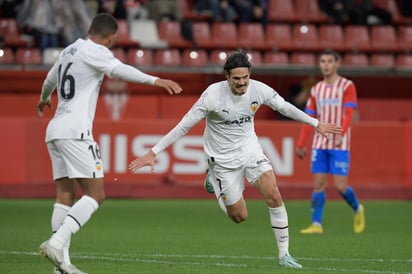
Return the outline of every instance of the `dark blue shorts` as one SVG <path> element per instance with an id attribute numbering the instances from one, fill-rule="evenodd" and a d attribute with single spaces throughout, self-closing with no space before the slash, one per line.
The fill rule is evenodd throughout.
<path id="1" fill-rule="evenodd" d="M 312 173 L 326 173 L 336 175 L 348 176 L 349 172 L 350 160 L 350 151 L 336 150 L 316 149 L 312 149 L 311 162 L 311 169 Z"/>

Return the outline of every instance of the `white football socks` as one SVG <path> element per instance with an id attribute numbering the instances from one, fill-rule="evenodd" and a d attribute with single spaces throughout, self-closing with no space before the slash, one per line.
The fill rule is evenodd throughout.
<path id="1" fill-rule="evenodd" d="M 279 258 L 283 257 L 285 254 L 289 254 L 289 243 L 288 222 L 288 218 L 286 209 L 283 204 L 281 207 L 273 208 L 269 208 L 270 220 L 272 227 L 276 240 L 279 251 Z"/>
<path id="2" fill-rule="evenodd" d="M 55 203 L 53 207 L 53 211 L 51 219 L 51 224 L 52 232 L 54 233 L 59 229 L 68 213 L 70 211 L 71 207 L 59 203 Z M 71 243 L 70 238 L 63 249 L 64 260 L 65 264 L 70 265 L 71 263 L 70 257 L 69 255 L 70 241 Z"/>
<path id="3" fill-rule="evenodd" d="M 49 243 L 56 248 L 61 249 L 64 247 L 71 237 L 71 235 L 76 233 L 90 218 L 92 214 L 96 211 L 99 206 L 96 200 L 87 195 L 83 195 L 80 200 L 77 201 L 69 211 L 62 224 L 57 231 L 51 238 Z"/>

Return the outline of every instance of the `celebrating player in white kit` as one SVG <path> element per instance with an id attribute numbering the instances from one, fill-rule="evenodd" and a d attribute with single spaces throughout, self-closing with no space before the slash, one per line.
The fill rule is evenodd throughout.
<path id="1" fill-rule="evenodd" d="M 270 221 L 276 240 L 278 249 L 279 263 L 282 267 L 299 268 L 303 267 L 289 254 L 289 240 L 287 212 L 282 200 L 271 164 L 263 152 L 254 129 L 254 115 L 261 105 L 267 105 L 287 116 L 316 128 L 324 136 L 329 133 L 340 134 L 341 128 L 335 125 L 323 123 L 307 115 L 286 101 L 272 88 L 261 82 L 250 79 L 251 65 L 246 54 L 241 51 L 236 51 L 229 56 L 224 66 L 226 80 L 212 84 L 205 90 L 197 101 L 178 124 L 166 135 L 145 155 L 132 161 L 129 167 L 133 172 L 144 166 L 150 166 L 153 173 L 156 155 L 157 155 L 184 135 L 203 118 L 207 119 L 203 139 L 205 152 L 209 165 L 209 178 L 211 182 L 219 204 L 223 211 L 236 223 L 241 223 L 246 219 L 248 214 L 243 195 L 245 178 L 261 193 L 269 208 Z"/>
<path id="2" fill-rule="evenodd" d="M 51 238 L 40 245 L 40 253 L 51 261 L 55 267 L 54 273 L 61 273 L 76 274 L 83 273 L 72 264 L 69 257 L 69 249 L 71 237 L 87 222 L 105 198 L 103 178 L 103 167 L 100 156 L 99 148 L 93 137 L 92 131 L 97 101 L 101 84 L 104 76 L 117 77 L 129 82 L 149 84 L 164 88 L 171 94 L 181 93 L 182 88 L 173 81 L 148 75 L 133 67 L 125 64 L 115 58 L 109 49 L 115 44 L 118 26 L 115 18 L 108 14 L 103 13 L 95 16 L 90 26 L 87 39 L 79 39 L 64 49 L 48 73 L 44 82 L 38 106 L 38 113 L 41 117 L 45 106 L 51 107 L 51 93 L 56 90 L 58 98 L 58 105 L 54 116 L 49 123 L 46 132 L 46 141 L 52 164 L 53 177 L 57 188 L 57 195 L 51 219 L 53 234 Z M 83 190 L 83 196 L 75 203 L 77 185 Z"/>

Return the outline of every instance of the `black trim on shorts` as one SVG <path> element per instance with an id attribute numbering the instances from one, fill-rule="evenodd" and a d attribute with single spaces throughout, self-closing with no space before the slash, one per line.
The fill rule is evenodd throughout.
<path id="1" fill-rule="evenodd" d="M 209 162 L 214 163 L 215 162 L 215 158 L 213 157 L 211 157 L 207 159 L 208 163 L 211 163 Z"/>

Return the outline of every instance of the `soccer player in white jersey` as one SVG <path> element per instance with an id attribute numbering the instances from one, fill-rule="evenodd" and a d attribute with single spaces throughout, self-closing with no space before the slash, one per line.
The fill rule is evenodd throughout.
<path id="1" fill-rule="evenodd" d="M 247 218 L 248 213 L 243 195 L 245 178 L 261 193 L 269 208 L 270 222 L 277 242 L 279 263 L 282 267 L 299 268 L 303 267 L 289 254 L 288 216 L 280 194 L 272 167 L 268 159 L 263 153 L 254 129 L 254 115 L 262 105 L 267 105 L 287 116 L 316 128 L 323 135 L 330 133 L 340 134 L 341 128 L 335 125 L 320 122 L 316 119 L 309 116 L 284 100 L 274 89 L 261 82 L 250 79 L 251 65 L 246 54 L 241 51 L 235 51 L 227 59 L 224 66 L 226 80 L 212 84 L 205 90 L 197 101 L 178 124 L 166 135 L 145 155 L 132 161 L 129 167 L 133 172 L 144 166 L 150 166 L 154 172 L 155 159 L 158 154 L 185 134 L 196 124 L 203 119 L 206 119 L 206 127 L 204 133 L 204 151 L 208 160 L 210 177 L 219 205 L 229 218 L 239 224 Z"/>
<path id="2" fill-rule="evenodd" d="M 357 197 L 353 188 L 348 185 L 348 178 L 350 162 L 350 149 L 351 125 L 353 117 L 357 108 L 357 98 L 356 89 L 354 83 L 338 74 L 338 69 L 340 58 L 339 54 L 333 51 L 327 50 L 320 55 L 320 69 L 323 75 L 324 79 L 312 87 L 305 112 L 323 122 L 333 123 L 342 127 L 342 134 L 326 140 L 319 134 L 314 134 L 312 145 L 311 170 L 313 177 L 313 189 L 311 206 L 312 218 L 312 224 L 308 227 L 299 231 L 303 234 L 323 234 L 323 229 L 322 224 L 323 210 L 326 198 L 327 174 L 333 175 L 333 183 L 335 188 L 354 211 L 354 229 L 355 233 L 362 233 L 365 227 L 364 209 Z M 297 157 L 304 158 L 306 154 L 305 145 L 306 140 L 311 130 L 309 127 L 303 126 L 297 145 L 296 151 Z"/>
<path id="3" fill-rule="evenodd" d="M 53 234 L 51 238 L 40 245 L 40 253 L 51 261 L 55 267 L 54 273 L 83 273 L 70 263 L 69 250 L 71 236 L 84 226 L 105 198 L 103 178 L 103 167 L 100 156 L 99 148 L 93 137 L 92 129 L 96 106 L 100 88 L 104 75 L 111 77 L 117 77 L 129 82 L 140 83 L 157 86 L 163 88 L 170 94 L 176 94 L 181 92 L 181 87 L 173 81 L 148 75 L 133 67 L 125 64 L 115 58 L 109 49 L 115 44 L 118 26 L 115 18 L 108 14 L 103 13 L 95 16 L 90 26 L 87 39 L 79 39 L 64 49 L 48 73 L 44 81 L 38 106 L 38 114 L 42 117 L 45 106 L 51 107 L 51 93 L 56 90 L 58 98 L 58 105 L 54 116 L 48 124 L 45 139 L 51 159 L 53 175 L 57 190 L 57 195 L 51 220 Z M 75 202 L 77 185 L 83 190 L 83 196 Z"/>

